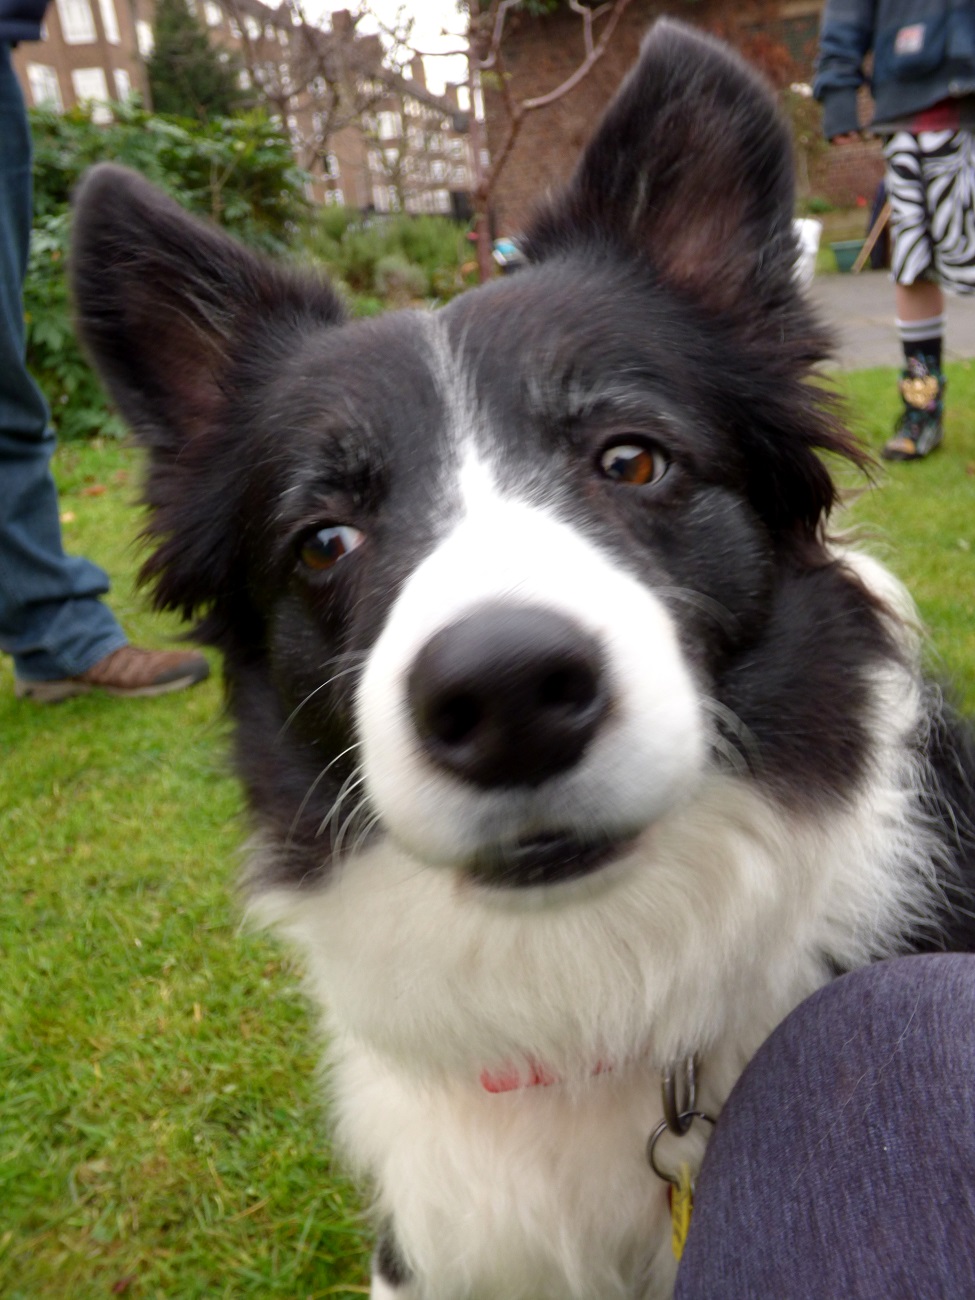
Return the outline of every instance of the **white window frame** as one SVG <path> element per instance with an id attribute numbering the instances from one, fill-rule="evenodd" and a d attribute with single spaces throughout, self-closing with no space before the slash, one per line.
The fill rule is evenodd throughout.
<path id="1" fill-rule="evenodd" d="M 99 0 L 99 7 L 103 30 L 107 41 L 111 44 L 116 45 L 122 44 L 116 8 L 113 0 Z"/>
<path id="2" fill-rule="evenodd" d="M 26 69 L 33 105 L 50 104 L 58 111 L 64 109 L 57 69 L 53 66 L 37 63 L 28 63 Z"/>
<path id="3" fill-rule="evenodd" d="M 396 139 L 402 136 L 403 132 L 402 119 L 399 113 L 391 110 L 383 110 L 378 113 L 378 138 L 383 141 Z"/>
<path id="4" fill-rule="evenodd" d="M 111 120 L 111 113 L 108 107 L 109 93 L 105 68 L 99 66 L 71 70 L 72 87 L 79 103 L 90 103 L 92 107 L 92 122 L 103 124 Z"/>
<path id="5" fill-rule="evenodd" d="M 117 101 L 124 102 L 132 95 L 133 88 L 131 78 L 129 72 L 123 68 L 115 68 L 113 74 Z"/>
<path id="6" fill-rule="evenodd" d="M 89 0 L 56 0 L 58 16 L 63 39 L 67 45 L 91 44 L 97 40 L 97 36 L 94 17 Z"/>

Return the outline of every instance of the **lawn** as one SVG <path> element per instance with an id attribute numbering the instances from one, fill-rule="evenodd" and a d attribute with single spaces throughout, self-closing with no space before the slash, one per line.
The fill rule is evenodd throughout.
<path id="1" fill-rule="evenodd" d="M 300 994 L 298 974 L 272 940 L 240 932 L 234 882 L 243 827 L 239 792 L 225 771 L 219 678 L 186 694 L 138 702 L 83 698 L 45 709 L 13 699 L 9 661 L 0 664 L 0 856 L 4 877 L 0 916 L 0 1206 L 0 1293 L 9 1300 L 49 1297 L 319 1297 L 365 1295 L 368 1248 L 353 1193 L 334 1168 L 316 1098 L 314 1030 Z M 875 550 L 909 582 L 931 629 L 935 668 L 955 677 L 969 706 L 975 710 L 975 630 L 971 579 L 975 529 L 975 367 L 949 366 L 951 419 L 946 447 L 928 462 L 886 470 L 852 508 Z M 134 639 L 165 645 L 178 629 L 148 612 L 133 586 L 139 513 L 131 506 L 139 461 L 129 448 L 111 445 L 62 448 L 57 461 L 68 545 L 101 561 L 114 576 L 113 602 Z M 897 405 L 892 370 L 845 375 L 854 425 L 876 447 L 886 436 Z"/>

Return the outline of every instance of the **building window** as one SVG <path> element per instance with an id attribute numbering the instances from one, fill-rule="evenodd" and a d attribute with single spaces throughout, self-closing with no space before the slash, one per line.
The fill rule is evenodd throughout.
<path id="1" fill-rule="evenodd" d="M 442 159 L 435 159 L 431 162 L 430 171 L 431 178 L 435 181 L 441 182 L 447 179 L 448 172 L 446 162 Z"/>
<path id="2" fill-rule="evenodd" d="M 244 24 L 247 35 L 251 40 L 258 40 L 261 34 L 261 29 L 259 24 L 254 17 L 247 15 L 244 20 Z"/>
<path id="3" fill-rule="evenodd" d="M 452 209 L 450 194 L 448 190 L 444 189 L 439 189 L 434 192 L 434 201 L 435 211 L 442 213 L 450 213 Z"/>
<path id="4" fill-rule="evenodd" d="M 392 111 L 383 111 L 378 114 L 378 135 L 381 140 L 388 140 L 395 139 L 402 135 L 402 122 L 399 114 Z"/>
<path id="5" fill-rule="evenodd" d="M 32 63 L 27 63 L 27 73 L 33 105 L 49 104 L 60 111 L 63 107 L 58 78 L 56 69 L 50 66 Z"/>
<path id="6" fill-rule="evenodd" d="M 75 69 L 71 74 L 74 91 L 79 102 L 92 104 L 91 121 L 101 124 L 111 121 L 111 114 L 107 106 L 109 95 L 105 71 L 102 67 Z"/>
<path id="7" fill-rule="evenodd" d="M 123 102 L 129 98 L 132 92 L 131 79 L 127 70 L 123 69 L 114 69 L 114 78 L 116 89 L 116 97 L 118 101 Z"/>
<path id="8" fill-rule="evenodd" d="M 120 44 L 121 40 L 116 10 L 113 0 L 99 0 L 99 5 L 103 29 L 108 42 L 116 45 Z"/>
<path id="9" fill-rule="evenodd" d="M 342 188 L 334 188 L 326 191 L 324 197 L 325 205 L 344 206 L 344 194 Z"/>
<path id="10" fill-rule="evenodd" d="M 136 25 L 136 34 L 138 50 L 143 59 L 149 59 L 154 51 L 154 34 L 151 24 L 144 20 L 137 20 Z"/>
<path id="11" fill-rule="evenodd" d="M 331 152 L 326 155 L 325 164 L 328 175 L 336 179 L 340 177 L 341 173 L 340 165 L 338 157 Z"/>
<path id="12" fill-rule="evenodd" d="M 205 18 L 207 26 L 213 28 L 220 26 L 223 19 L 222 11 L 218 4 L 214 3 L 214 0 L 205 0 L 204 9 Z"/>
<path id="13" fill-rule="evenodd" d="M 57 0 L 57 9 L 64 40 L 68 44 L 80 44 L 91 43 L 96 40 L 96 30 L 89 0 Z"/>
<path id="14" fill-rule="evenodd" d="M 252 88 L 252 79 L 250 73 L 246 68 L 241 68 L 238 74 L 238 83 L 241 89 L 248 90 Z"/>
<path id="15" fill-rule="evenodd" d="M 239 24 L 234 17 L 228 17 L 228 23 L 230 32 L 232 37 L 238 40 L 241 40 L 241 29 Z"/>

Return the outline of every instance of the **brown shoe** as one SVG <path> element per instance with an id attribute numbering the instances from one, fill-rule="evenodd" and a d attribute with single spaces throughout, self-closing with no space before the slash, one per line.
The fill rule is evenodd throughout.
<path id="1" fill-rule="evenodd" d="M 209 675 L 209 666 L 203 655 L 195 652 L 149 650 L 129 645 L 125 645 L 105 656 L 84 673 L 68 679 L 40 681 L 17 679 L 15 683 L 15 695 L 44 703 L 58 702 L 73 696 L 97 691 L 114 696 L 137 697 L 155 696 L 183 689 L 202 681 Z"/>

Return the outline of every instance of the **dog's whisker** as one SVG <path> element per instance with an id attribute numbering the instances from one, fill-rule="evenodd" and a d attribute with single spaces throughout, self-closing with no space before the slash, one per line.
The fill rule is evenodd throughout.
<path id="1" fill-rule="evenodd" d="M 712 740 L 712 745 L 728 758 L 732 749 L 739 757 L 733 764 L 736 771 L 753 772 L 760 764 L 760 749 L 755 735 L 735 712 L 719 701 L 710 696 L 702 695 L 700 701 L 702 709 L 714 719 L 716 725 Z"/>
<path id="2" fill-rule="evenodd" d="M 351 812 L 344 820 L 335 839 L 332 850 L 334 856 L 340 857 L 346 837 L 355 823 L 365 815 L 368 819 L 370 804 L 367 794 L 359 801 Z M 353 847 L 349 852 L 349 856 L 354 856 L 354 844 L 359 840 L 359 832 L 357 832 Z"/>
<path id="3" fill-rule="evenodd" d="M 304 795 L 292 820 L 285 842 L 286 849 L 293 843 L 293 837 L 304 811 L 318 786 L 331 769 L 343 758 L 354 750 L 360 747 L 360 742 L 356 741 L 338 754 L 319 772 Z"/>
<path id="4" fill-rule="evenodd" d="M 382 822 L 382 815 L 375 811 L 364 817 L 361 825 L 358 829 L 346 855 L 350 859 L 355 858 L 366 843 L 374 830 Z M 355 813 L 359 815 L 366 811 L 368 807 L 368 801 L 364 799 Z"/>
<path id="5" fill-rule="evenodd" d="M 728 635 L 733 636 L 740 631 L 740 619 L 735 613 L 713 598 L 691 588 L 679 587 L 658 587 L 657 591 L 661 596 L 668 597 L 681 602 L 707 615 L 720 625 Z"/>
<path id="6" fill-rule="evenodd" d="M 357 766 L 342 785 L 330 810 L 320 824 L 316 832 L 316 839 L 325 832 L 326 828 L 334 827 L 344 802 L 353 791 L 363 784 L 366 778 L 361 768 Z"/>
<path id="7" fill-rule="evenodd" d="M 309 692 L 291 712 L 275 736 L 274 741 L 275 745 L 279 744 L 293 721 L 306 705 L 322 691 L 326 689 L 339 679 L 351 673 L 361 671 L 366 658 L 365 652 L 350 652 L 337 656 L 326 663 L 333 663 L 350 656 L 354 656 L 357 661 L 334 673 L 326 680 Z"/>

